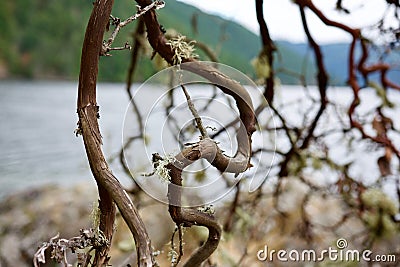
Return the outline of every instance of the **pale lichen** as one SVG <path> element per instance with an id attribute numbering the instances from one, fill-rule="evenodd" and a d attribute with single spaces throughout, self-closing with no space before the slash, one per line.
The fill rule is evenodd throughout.
<path id="1" fill-rule="evenodd" d="M 196 58 L 198 58 L 198 55 L 194 53 L 195 49 L 194 47 L 195 41 L 186 42 L 186 36 L 178 35 L 178 36 L 171 38 L 167 43 L 167 45 L 171 46 L 171 47 L 174 52 L 173 61 L 173 65 L 178 65 L 182 63 L 183 59 Z"/>
<path id="2" fill-rule="evenodd" d="M 215 210 L 213 206 L 214 205 L 204 205 L 206 206 L 199 207 L 198 206 L 197 211 L 211 215 L 215 214 Z"/>
<path id="3" fill-rule="evenodd" d="M 390 215 L 395 215 L 397 211 L 397 208 L 395 202 L 386 194 L 382 191 L 376 188 L 370 188 L 362 193 L 361 198 L 362 201 L 365 206 L 371 209 L 379 209 L 386 213 Z"/>
<path id="4" fill-rule="evenodd" d="M 158 175 L 161 179 L 161 181 L 168 183 L 171 179 L 169 172 L 170 171 L 166 166 L 175 162 L 175 157 L 171 155 L 167 155 L 166 157 L 157 161 L 157 164 L 155 164 L 155 168 L 154 173 Z"/>
<path id="5" fill-rule="evenodd" d="M 174 251 L 176 250 L 171 249 L 168 253 L 167 255 L 169 260 L 171 263 L 172 264 L 176 264 L 179 256 L 178 252 Z"/>
<path id="6" fill-rule="evenodd" d="M 260 55 L 252 60 L 251 63 L 255 71 L 258 78 L 262 79 L 266 79 L 270 77 L 271 67 L 269 63 L 269 59 L 267 55 L 265 53 L 261 53 Z"/>
<path id="7" fill-rule="evenodd" d="M 376 236 L 377 237 L 385 237 L 390 236 L 400 231 L 400 229 L 396 223 L 392 218 L 397 212 L 397 208 L 395 202 L 387 196 L 384 192 L 380 190 L 375 188 L 371 188 L 362 193 L 361 198 L 362 202 L 367 209 L 362 215 L 362 218 L 365 223 Z"/>
<path id="8" fill-rule="evenodd" d="M 94 201 L 96 202 L 93 202 L 93 207 L 90 216 L 90 221 L 91 219 L 93 229 L 98 229 L 100 224 L 100 211 L 98 203 L 98 201 Z"/>

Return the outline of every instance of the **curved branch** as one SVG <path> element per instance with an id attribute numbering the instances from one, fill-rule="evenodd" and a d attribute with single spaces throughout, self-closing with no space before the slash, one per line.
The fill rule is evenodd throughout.
<path id="1" fill-rule="evenodd" d="M 198 266 L 214 252 L 218 245 L 221 235 L 221 228 L 212 215 L 195 210 L 189 209 L 183 209 L 181 204 L 182 186 L 182 170 L 197 160 L 203 158 L 210 162 L 215 167 L 222 172 L 226 172 L 239 173 L 245 171 L 249 166 L 247 163 L 249 159 L 238 151 L 234 157 L 229 157 L 225 156 L 214 141 L 209 138 L 204 138 L 194 145 L 185 149 L 175 156 L 175 162 L 167 165 L 166 167 L 169 171 L 171 182 L 168 186 L 168 192 L 169 210 L 171 217 L 177 225 L 183 225 L 187 227 L 194 225 L 207 227 L 209 231 L 208 239 L 189 259 L 184 266 Z"/>
<path id="2" fill-rule="evenodd" d="M 235 100 L 239 110 L 242 111 L 240 117 L 245 126 L 247 132 L 250 136 L 255 130 L 255 119 L 251 99 L 246 90 L 237 82 L 224 75 L 211 66 L 198 62 L 191 58 L 185 58 L 181 63 L 190 62 L 192 64 L 183 64 L 180 68 L 190 71 L 207 79 L 221 89 L 224 93 L 232 96 Z M 147 29 L 149 43 L 150 43 L 154 50 L 170 64 L 173 65 L 174 52 L 170 45 L 168 45 L 165 36 L 161 30 L 154 10 L 152 10 L 143 15 L 143 16 Z M 152 0 L 137 0 L 136 2 L 140 5 L 148 5 Z"/>
<path id="3" fill-rule="evenodd" d="M 238 148 L 235 159 L 239 159 L 239 156 L 244 156 L 247 160 L 245 168 L 241 168 L 242 171 L 246 170 L 249 165 L 251 150 L 251 136 L 255 129 L 255 116 L 251 98 L 246 89 L 237 82 L 231 79 L 213 67 L 202 62 L 198 62 L 191 58 L 185 58 L 182 62 L 190 62 L 190 64 L 182 64 L 181 68 L 203 77 L 220 88 L 224 93 L 233 97 L 239 110 L 240 116 L 242 123 L 238 131 L 237 137 L 238 143 Z M 169 64 L 173 65 L 174 52 L 170 45 L 168 45 L 165 36 L 161 30 L 154 10 L 152 10 L 143 15 L 143 16 L 147 29 L 148 39 L 154 50 L 162 56 Z M 137 0 L 137 3 L 142 6 L 152 2 L 149 0 Z M 224 156 L 226 162 L 231 162 L 231 161 Z M 243 167 L 243 162 L 241 164 Z"/>
<path id="4" fill-rule="evenodd" d="M 196 74 L 206 79 L 214 84 L 224 92 L 234 98 L 240 114 L 241 124 L 238 130 L 237 135 L 238 148 L 235 156 L 231 157 L 224 155 L 215 142 L 208 138 L 201 139 L 198 144 L 185 149 L 175 157 L 175 163 L 167 165 L 171 179 L 171 183 L 168 186 L 169 211 L 172 218 L 178 225 L 182 224 L 186 226 L 198 225 L 207 227 L 209 231 L 207 242 L 194 253 L 185 264 L 185 266 L 198 266 L 212 254 L 217 247 L 221 236 L 221 228 L 212 216 L 195 210 L 181 208 L 181 199 L 182 179 L 181 174 L 183 169 L 195 161 L 201 158 L 205 158 L 215 167 L 222 172 L 242 173 L 250 167 L 251 149 L 251 136 L 255 129 L 255 115 L 251 98 L 246 89 L 237 82 L 231 79 L 213 67 L 202 62 L 198 62 L 191 58 L 184 58 L 180 66 L 181 70 L 186 70 Z M 161 30 L 154 11 L 150 11 L 143 16 L 147 30 L 149 42 L 155 51 L 170 64 L 174 64 L 174 52 L 171 46 L 167 44 L 167 40 Z M 147 5 L 152 1 L 148 0 L 136 0 L 139 5 Z"/>
<path id="5" fill-rule="evenodd" d="M 304 30 L 306 34 L 308 41 L 314 52 L 318 70 L 317 77 L 319 93 L 320 93 L 320 106 L 318 111 L 315 117 L 310 126 L 307 134 L 303 141 L 303 142 L 300 148 L 303 149 L 307 148 L 311 139 L 313 137 L 316 126 L 326 107 L 328 101 L 327 99 L 326 92 L 328 84 L 328 77 L 323 60 L 323 56 L 320 48 L 313 38 L 309 30 L 307 23 L 306 16 L 304 11 L 304 7 L 299 6 L 300 11 Z"/>
<path id="6" fill-rule="evenodd" d="M 99 109 L 96 102 L 96 87 L 98 72 L 99 57 L 102 50 L 103 36 L 111 11 L 114 0 L 99 0 L 94 3 L 94 7 L 88 23 L 82 48 L 81 63 L 78 90 L 77 111 L 79 118 L 79 131 L 83 137 L 86 152 L 91 170 L 98 186 L 101 200 L 99 204 L 103 216 L 109 217 L 109 221 L 103 221 L 110 233 L 109 242 L 112 236 L 113 223 L 115 215 L 115 208 L 113 201 L 116 203 L 123 217 L 131 231 L 135 240 L 137 246 L 138 266 L 153 266 L 154 262 L 150 240 L 145 229 L 144 224 L 140 218 L 137 210 L 117 179 L 112 173 L 104 157 L 101 147 L 102 143 L 101 136 L 97 119 Z M 114 216 L 110 213 L 105 213 L 108 207 L 113 207 L 114 211 Z"/>
<path id="7" fill-rule="evenodd" d="M 326 108 L 327 102 L 326 92 L 328 83 L 328 76 L 326 72 L 323 60 L 323 56 L 320 48 L 313 38 L 309 30 L 304 10 L 304 6 L 297 1 L 299 8 L 303 26 L 305 32 L 309 43 L 312 48 L 314 52 L 318 71 L 317 76 L 318 86 L 320 97 L 320 106 L 313 120 L 310 125 L 306 134 L 302 141 L 301 145 L 297 146 L 296 142 L 292 142 L 291 147 L 285 155 L 284 160 L 280 163 L 280 167 L 279 176 L 283 177 L 288 175 L 288 165 L 291 159 L 297 155 L 298 155 L 298 150 L 306 149 L 314 136 L 314 132 L 317 126 L 318 122 Z"/>
<path id="8" fill-rule="evenodd" d="M 400 160 L 400 150 L 397 149 L 389 138 L 383 138 L 379 136 L 374 137 L 366 133 L 361 123 L 354 119 L 354 113 L 360 102 L 359 94 L 360 88 L 359 83 L 358 85 L 355 69 L 355 48 L 357 41 L 360 41 L 363 49 L 363 54 L 358 65 L 362 72 L 367 73 L 370 71 L 376 71 L 376 65 L 374 69 L 362 68 L 368 56 L 366 47 L 362 39 L 360 29 L 350 27 L 341 23 L 329 19 L 315 6 L 311 0 L 296 0 L 296 3 L 300 6 L 307 7 L 317 15 L 324 24 L 341 29 L 351 34 L 353 38 L 350 46 L 349 59 L 349 84 L 353 91 L 353 100 L 348 110 L 348 114 L 351 126 L 359 130 L 362 135 L 362 138 L 369 139 L 374 142 L 381 144 L 390 148 Z M 385 76 L 381 76 L 382 84 L 388 86 L 394 86 L 395 90 L 398 87 L 389 81 Z M 379 65 L 378 69 L 383 69 L 382 75 L 386 74 L 387 69 Z"/>
<path id="9" fill-rule="evenodd" d="M 169 170 L 169 174 L 171 178 L 171 182 L 168 187 L 169 210 L 171 217 L 177 225 L 184 225 L 186 228 L 194 225 L 199 226 L 203 226 L 208 229 L 209 233 L 207 241 L 196 251 L 192 255 L 184 265 L 188 267 L 194 267 L 198 266 L 212 254 L 218 246 L 221 235 L 221 228 L 212 215 L 191 209 L 185 209 L 181 208 L 182 170 L 195 161 L 205 156 L 206 152 L 203 156 L 197 146 L 193 146 L 183 150 L 183 151 L 176 156 L 176 161 L 179 164 L 169 164 L 166 166 Z"/>
<path id="10" fill-rule="evenodd" d="M 182 266 L 187 267 L 193 267 L 198 266 L 210 256 L 215 250 L 218 246 L 221 235 L 221 228 L 215 220 L 213 216 L 203 213 L 197 212 L 196 210 L 192 210 L 188 209 L 189 210 L 183 210 L 183 215 L 186 221 L 191 222 L 197 225 L 207 227 L 209 232 L 208 237 L 205 243 L 198 250 L 194 252 L 195 258 L 194 256 L 190 257 L 188 261 Z"/>
<path id="11" fill-rule="evenodd" d="M 98 0 L 95 4 L 91 15 L 88 24 L 82 49 L 81 67 L 78 94 L 78 115 L 80 108 L 84 106 L 84 102 L 93 104 L 94 109 L 91 113 L 97 124 L 97 111 L 95 99 L 96 95 L 90 88 L 95 88 L 95 84 L 98 68 L 98 62 L 104 31 L 114 2 L 104 3 Z M 99 211 L 100 215 L 99 230 L 103 232 L 109 243 L 111 243 L 116 210 L 112 197 L 101 183 L 97 183 L 99 198 Z M 79 119 L 79 126 L 84 138 L 86 147 L 90 146 L 91 141 L 101 144 L 101 136 L 97 125 L 90 126 L 89 121 Z M 109 247 L 97 249 L 94 260 L 94 266 L 101 266 L 107 263 Z M 96 160 L 90 160 L 88 147 L 86 150 L 88 154 L 89 161 L 93 174 L 97 172 L 97 167 L 95 163 L 100 161 Z M 90 43 L 98 43 L 99 45 L 91 47 Z"/>
<path id="12" fill-rule="evenodd" d="M 339 22 L 328 19 L 323 13 L 323 12 L 316 7 L 311 0 L 296 0 L 296 2 L 299 6 L 304 7 L 308 7 L 314 14 L 318 16 L 321 21 L 326 25 L 335 27 L 343 30 L 347 32 L 353 36 L 353 38 L 359 38 L 360 36 L 360 29 L 355 29 L 348 26 Z"/>
<path id="13" fill-rule="evenodd" d="M 356 109 L 360 103 L 359 93 L 360 89 L 357 79 L 354 67 L 355 65 L 355 46 L 358 38 L 354 38 L 350 46 L 349 61 L 349 83 L 353 91 L 353 96 L 354 94 L 353 100 L 348 110 L 348 114 L 350 122 L 351 127 L 353 127 L 359 130 L 361 134 L 363 139 L 369 139 L 372 141 L 390 148 L 396 155 L 400 160 L 400 150 L 398 150 L 390 139 L 386 137 L 378 136 L 374 137 L 366 133 L 361 123 L 354 119 L 354 113 Z M 367 52 L 366 48 L 363 48 L 364 55 L 361 57 L 361 61 L 365 60 L 366 57 L 365 54 Z"/>
<path id="14" fill-rule="evenodd" d="M 384 88 L 390 87 L 397 90 L 400 90 L 400 85 L 398 85 L 394 83 L 387 78 L 387 73 L 390 68 L 390 65 L 382 62 L 378 63 L 368 66 L 366 66 L 366 63 L 369 56 L 369 54 L 366 40 L 362 39 L 361 42 L 362 51 L 362 55 L 360 59 L 357 67 L 363 76 L 364 79 L 367 80 L 369 74 L 373 73 L 374 72 L 380 72 L 381 83 Z"/>
<path id="15" fill-rule="evenodd" d="M 277 50 L 270 36 L 268 28 L 263 15 L 263 0 L 256 0 L 256 10 L 257 20 L 259 25 L 261 38 L 263 46 L 262 54 L 264 52 L 268 59 L 268 63 L 270 67 L 268 78 L 265 79 L 265 86 L 264 97 L 266 98 L 267 102 L 271 104 L 273 100 L 274 94 L 274 85 L 273 52 Z"/>

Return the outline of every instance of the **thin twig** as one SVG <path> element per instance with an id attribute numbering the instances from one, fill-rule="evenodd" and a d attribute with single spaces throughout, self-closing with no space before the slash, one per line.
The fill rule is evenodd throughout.
<path id="1" fill-rule="evenodd" d="M 110 48 L 113 43 L 120 30 L 127 25 L 133 21 L 137 19 L 153 8 L 158 9 L 162 8 L 166 5 L 164 1 L 157 0 L 148 5 L 143 8 L 142 8 L 138 5 L 138 12 L 125 20 L 121 22 L 119 18 L 115 18 L 111 16 L 111 18 L 116 26 L 113 31 L 111 35 L 105 43 L 103 43 L 102 52 L 101 50 L 101 55 L 109 55 L 108 52 L 112 50 L 130 49 L 130 46 L 125 45 L 124 47 L 116 48 Z"/>
<path id="2" fill-rule="evenodd" d="M 201 134 L 202 138 L 207 138 L 209 137 L 207 132 L 197 111 L 192 101 L 190 96 L 185 87 L 182 83 L 181 86 L 187 100 L 188 106 L 193 116 L 194 116 L 195 122 Z"/>
<path id="3" fill-rule="evenodd" d="M 178 265 L 183 255 L 183 239 L 182 226 L 180 225 L 178 225 L 178 230 L 179 246 L 179 252 L 177 260 L 177 263 Z"/>

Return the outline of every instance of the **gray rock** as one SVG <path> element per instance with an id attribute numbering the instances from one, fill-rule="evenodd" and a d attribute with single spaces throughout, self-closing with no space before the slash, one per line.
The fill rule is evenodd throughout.
<path id="1" fill-rule="evenodd" d="M 80 184 L 73 187 L 65 187 L 50 185 L 17 193 L 6 197 L 0 204 L 0 264 L 2 267 L 15 266 L 32 266 L 32 262 L 33 256 L 37 249 L 43 242 L 47 241 L 58 233 L 63 237 L 69 238 L 73 236 L 79 235 L 79 229 L 90 227 L 91 222 L 89 216 L 94 202 L 97 198 L 94 184 Z"/>

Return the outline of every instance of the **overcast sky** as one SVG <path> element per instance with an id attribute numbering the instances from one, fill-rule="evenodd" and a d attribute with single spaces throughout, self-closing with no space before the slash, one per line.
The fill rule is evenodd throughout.
<path id="1" fill-rule="evenodd" d="M 305 37 L 298 8 L 291 0 L 264 0 L 264 16 L 273 39 L 286 40 L 294 42 L 305 42 Z M 354 27 L 369 26 L 375 24 L 385 13 L 386 5 L 384 0 L 353 0 L 343 1 L 343 5 L 352 11 L 352 15 L 348 15 L 335 11 L 335 0 L 315 0 L 314 4 L 323 11 L 331 19 L 346 23 Z M 208 13 L 217 14 L 240 23 L 254 32 L 258 33 L 258 27 L 255 10 L 255 0 L 178 0 L 182 2 L 193 5 Z M 342 31 L 331 28 L 324 25 L 311 12 L 307 12 L 307 18 L 311 32 L 314 38 L 321 43 L 350 42 L 350 36 Z"/>

